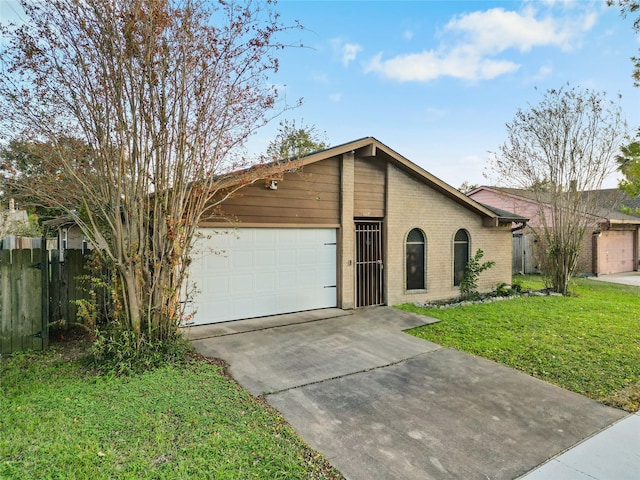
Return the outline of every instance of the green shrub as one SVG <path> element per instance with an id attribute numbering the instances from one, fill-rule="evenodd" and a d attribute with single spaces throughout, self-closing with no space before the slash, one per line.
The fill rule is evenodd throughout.
<path id="1" fill-rule="evenodd" d="M 173 336 L 163 340 L 151 340 L 143 334 L 136 335 L 133 331 L 115 328 L 108 330 L 96 330 L 96 338 L 89 350 L 92 367 L 102 374 L 119 376 L 139 373 L 150 370 L 169 364 L 180 364 L 186 362 L 188 354 L 194 350 L 187 340 L 177 333 Z"/>
<path id="2" fill-rule="evenodd" d="M 87 273 L 78 279 L 82 282 L 84 293 L 83 298 L 76 300 L 78 324 L 90 333 L 93 341 L 88 353 L 92 368 L 103 374 L 120 376 L 133 374 L 154 369 L 167 364 L 182 363 L 192 349 L 189 343 L 181 337 L 177 329 L 158 335 L 158 332 L 142 328 L 141 332 L 136 332 L 126 325 L 124 310 L 123 292 L 117 281 L 110 261 L 102 256 L 99 251 L 94 251 L 89 257 L 85 268 Z"/>
<path id="3" fill-rule="evenodd" d="M 495 292 L 496 296 L 503 297 L 504 297 L 508 296 L 512 294 L 512 290 L 509 285 L 503 282 L 500 282 L 497 286 Z"/>
<path id="4" fill-rule="evenodd" d="M 512 292 L 517 293 L 517 294 L 522 293 L 523 290 L 523 286 L 521 281 L 519 280 L 512 280 L 511 288 Z"/>
<path id="5" fill-rule="evenodd" d="M 487 261 L 481 264 L 480 261 L 484 255 L 483 249 L 478 249 L 473 257 L 469 259 L 465 268 L 464 274 L 460 284 L 460 291 L 462 296 L 466 298 L 477 296 L 478 280 L 481 273 L 495 265 L 495 261 Z"/>

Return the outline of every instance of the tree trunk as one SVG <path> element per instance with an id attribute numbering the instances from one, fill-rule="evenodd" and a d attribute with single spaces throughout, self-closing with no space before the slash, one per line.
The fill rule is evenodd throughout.
<path id="1" fill-rule="evenodd" d="M 141 332 L 141 321 L 142 291 L 139 281 L 135 274 L 135 268 L 125 267 L 121 275 L 122 275 L 124 281 L 124 285 L 126 289 L 126 294 L 128 310 L 129 323 L 133 332 L 139 337 Z"/>

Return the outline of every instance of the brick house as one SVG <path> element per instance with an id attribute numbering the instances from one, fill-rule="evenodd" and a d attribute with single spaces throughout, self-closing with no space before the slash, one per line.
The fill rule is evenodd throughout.
<path id="1" fill-rule="evenodd" d="M 196 288 L 193 300 L 196 310 L 192 324 L 204 324 L 330 307 L 347 309 L 449 298 L 459 296 L 459 283 L 469 256 L 482 248 L 486 259 L 495 261 L 496 265 L 482 274 L 479 285 L 482 291 L 493 290 L 499 282 L 511 283 L 512 222 L 525 222 L 526 218 L 482 205 L 440 180 L 371 136 L 304 156 L 297 171 L 249 185 L 222 204 L 223 215 L 202 220 L 192 256 L 189 283 Z"/>
<path id="2" fill-rule="evenodd" d="M 584 236 L 578 260 L 577 272 L 585 274 L 611 274 L 638 270 L 639 248 L 640 216 L 626 214 L 620 209 L 624 206 L 635 208 L 640 206 L 640 199 L 632 199 L 618 189 L 605 189 L 583 193 L 596 201 L 591 203 L 599 206 L 592 211 L 583 213 L 589 218 L 590 228 Z M 491 186 L 481 186 L 468 193 L 469 197 L 484 204 L 514 212 L 530 219 L 527 228 L 518 233 L 533 237 L 532 228 L 542 226 L 538 205 L 532 192 L 526 190 Z M 551 213 L 550 205 L 541 205 L 545 210 L 545 216 L 550 219 Z M 532 248 L 528 257 L 541 254 Z M 530 272 L 536 270 L 537 262 L 533 261 Z M 532 246 L 535 241 L 527 243 Z"/>

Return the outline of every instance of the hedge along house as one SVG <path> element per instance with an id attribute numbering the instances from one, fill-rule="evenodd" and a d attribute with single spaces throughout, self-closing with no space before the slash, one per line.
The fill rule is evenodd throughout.
<path id="1" fill-rule="evenodd" d="M 524 218 L 491 209 L 467 197 L 375 139 L 368 137 L 305 156 L 300 161 L 297 170 L 248 185 L 222 204 L 223 215 L 201 221 L 191 260 L 189 284 L 195 287 L 193 302 L 195 313 L 189 324 L 205 324 L 331 307 L 346 309 L 449 298 L 459 296 L 459 285 L 468 257 L 481 248 L 486 259 L 495 261 L 496 265 L 481 275 L 480 290 L 491 290 L 500 282 L 511 283 L 512 221 L 524 222 Z"/>

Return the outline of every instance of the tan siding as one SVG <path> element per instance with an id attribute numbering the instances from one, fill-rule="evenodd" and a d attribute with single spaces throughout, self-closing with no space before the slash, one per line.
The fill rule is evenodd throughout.
<path id="1" fill-rule="evenodd" d="M 350 309 L 355 307 L 355 275 L 354 271 L 355 249 L 354 210 L 354 176 L 355 174 L 353 154 L 348 153 L 343 156 L 341 168 L 342 172 L 341 191 L 342 204 L 341 219 L 341 227 L 339 232 L 338 251 L 339 262 L 338 303 L 339 308 Z"/>
<path id="2" fill-rule="evenodd" d="M 288 173 L 278 180 L 278 190 L 271 190 L 265 186 L 265 181 L 260 180 L 243 188 L 231 198 L 224 202 L 221 207 L 223 219 L 208 218 L 202 222 L 209 225 L 230 220 L 235 222 L 257 224 L 293 224 L 334 225 L 339 223 L 339 159 L 335 157 L 306 166 L 298 172 Z"/>
<path id="3" fill-rule="evenodd" d="M 472 256 L 479 247 L 484 251 L 484 260 L 492 260 L 497 263 L 494 267 L 482 273 L 479 280 L 479 290 L 490 291 L 500 282 L 511 283 L 512 235 L 509 226 L 488 228 L 482 226 L 482 217 L 472 212 L 394 167 L 389 165 L 388 178 L 388 198 L 386 222 L 387 233 L 386 237 L 387 247 L 386 269 L 387 303 L 391 305 L 400 303 L 450 298 L 459 296 L 459 289 L 453 286 L 453 239 L 457 229 L 464 228 L 470 233 L 470 249 Z M 427 242 L 427 292 L 405 292 L 405 259 L 404 246 L 407 233 L 413 228 L 419 228 L 425 233 Z"/>
<path id="4" fill-rule="evenodd" d="M 73 226 L 68 227 L 67 234 L 67 249 L 83 249 L 83 241 L 84 237 L 83 233 L 80 228 L 76 225 L 71 225 Z"/>
<path id="5" fill-rule="evenodd" d="M 385 216 L 385 195 L 386 173 L 386 161 L 376 158 L 367 158 L 365 159 L 356 159 L 355 166 L 354 205 L 354 216 L 359 217 L 382 218 Z"/>

